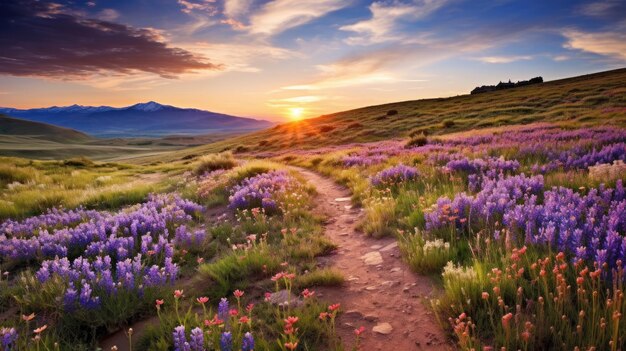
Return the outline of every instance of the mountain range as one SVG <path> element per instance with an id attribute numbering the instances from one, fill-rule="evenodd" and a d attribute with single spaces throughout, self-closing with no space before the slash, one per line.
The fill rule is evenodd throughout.
<path id="1" fill-rule="evenodd" d="M 62 107 L 55 106 L 46 108 L 23 109 L 7 108 L 0 107 L 0 112 L 9 116 L 31 121 L 40 122 L 77 130 L 98 137 L 157 137 L 169 135 L 198 135 L 221 132 L 245 132 L 263 129 L 274 125 L 269 121 L 240 117 L 191 108 L 180 108 L 151 101 L 125 107 L 93 106 L 74 105 Z"/>

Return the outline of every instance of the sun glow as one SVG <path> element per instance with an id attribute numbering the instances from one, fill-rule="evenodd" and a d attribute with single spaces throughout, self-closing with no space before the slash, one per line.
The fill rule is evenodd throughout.
<path id="1" fill-rule="evenodd" d="M 292 108 L 289 108 L 288 112 L 291 119 L 295 121 L 298 121 L 302 119 L 304 111 L 304 108 L 300 107 L 296 107 Z"/>

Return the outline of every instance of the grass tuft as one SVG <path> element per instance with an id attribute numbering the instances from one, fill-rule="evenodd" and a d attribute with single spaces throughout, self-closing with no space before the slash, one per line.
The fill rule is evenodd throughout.
<path id="1" fill-rule="evenodd" d="M 217 170 L 227 170 L 235 167 L 237 163 L 233 156 L 231 152 L 223 152 L 225 153 L 213 154 L 207 155 L 200 158 L 194 170 L 196 175 L 200 175 Z"/>

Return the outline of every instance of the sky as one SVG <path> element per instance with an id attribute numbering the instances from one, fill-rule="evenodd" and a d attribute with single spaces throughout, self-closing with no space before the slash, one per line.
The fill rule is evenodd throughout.
<path id="1" fill-rule="evenodd" d="M 370 105 L 423 98 L 452 96 L 467 93 L 475 86 L 509 80 L 517 81 L 539 76 L 549 80 L 612 69 L 626 67 L 626 0 L 577 1 L 573 0 L 279 0 L 112 0 L 68 1 L 2 0 L 0 4 L 0 106 L 22 108 L 70 105 L 74 104 L 124 106 L 152 100 L 160 103 L 277 121 L 315 116 Z"/>

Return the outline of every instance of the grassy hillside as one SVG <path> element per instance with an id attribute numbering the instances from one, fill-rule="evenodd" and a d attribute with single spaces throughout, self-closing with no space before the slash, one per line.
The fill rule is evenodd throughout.
<path id="1" fill-rule="evenodd" d="M 57 142 L 72 143 L 82 143 L 91 141 L 94 139 L 86 134 L 72 129 L 60 127 L 44 123 L 23 120 L 13 118 L 0 114 L 0 136 L 4 136 L 6 135 L 16 137 L 32 138 Z"/>
<path id="2" fill-rule="evenodd" d="M 191 146 L 202 145 L 218 141 L 238 134 L 232 133 L 218 133 L 201 136 L 171 136 L 159 138 L 99 139 L 75 130 L 43 123 L 23 120 L 10 117 L 0 114 L 0 156 L 18 157 L 40 159 L 62 159 L 80 156 L 88 157 L 99 160 L 117 160 L 135 157 L 139 155 L 146 156 L 153 156 Z"/>
<path id="3" fill-rule="evenodd" d="M 466 95 L 447 98 L 428 99 L 400 102 L 361 108 L 322 116 L 304 121 L 283 124 L 270 129 L 195 148 L 186 149 L 172 154 L 173 158 L 224 150 L 253 151 L 273 151 L 288 148 L 306 148 L 355 142 L 363 142 L 405 137 L 424 132 L 428 134 L 444 134 L 472 129 L 538 122 L 552 122 L 564 125 L 588 126 L 608 124 L 626 127 L 626 68 L 549 82 L 541 84 L 474 95 Z"/>

